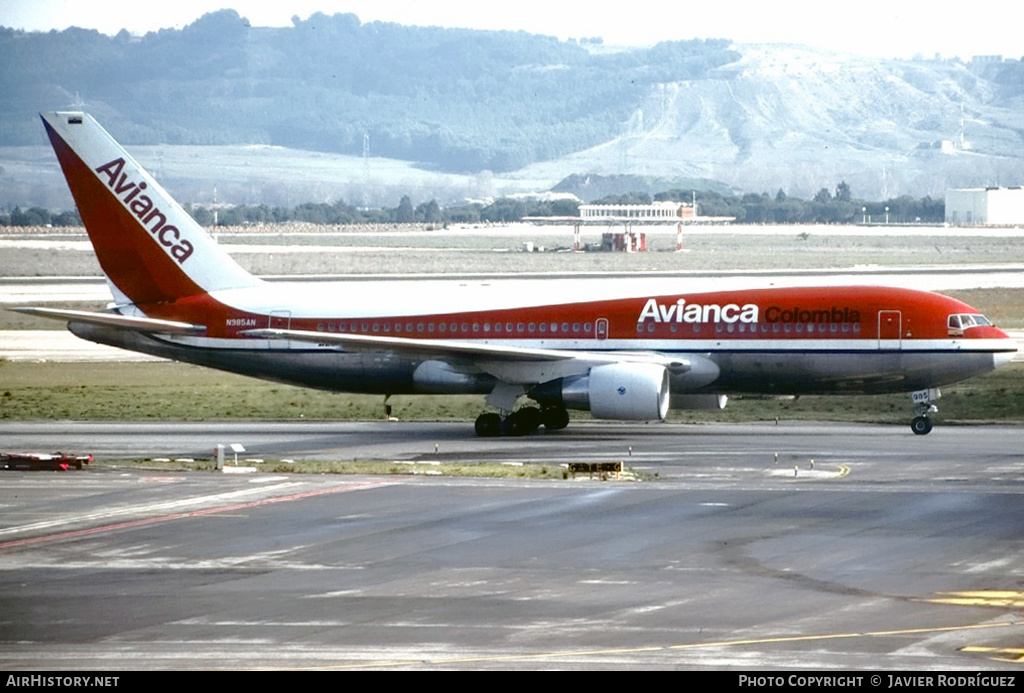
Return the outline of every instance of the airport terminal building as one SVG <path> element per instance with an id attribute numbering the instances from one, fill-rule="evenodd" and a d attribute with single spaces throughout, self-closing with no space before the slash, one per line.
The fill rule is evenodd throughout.
<path id="1" fill-rule="evenodd" d="M 947 224 L 961 226 L 979 225 L 1002 226 L 1017 226 L 1024 225 L 1024 188 L 1020 187 L 1010 188 L 987 188 L 953 189 L 947 190 L 945 198 L 945 220 Z"/>
<path id="2" fill-rule="evenodd" d="M 585 221 L 634 222 L 656 222 L 661 221 L 675 224 L 681 220 L 695 220 L 695 207 L 691 204 L 668 201 L 662 201 L 649 204 L 583 204 L 579 206 L 580 218 Z"/>

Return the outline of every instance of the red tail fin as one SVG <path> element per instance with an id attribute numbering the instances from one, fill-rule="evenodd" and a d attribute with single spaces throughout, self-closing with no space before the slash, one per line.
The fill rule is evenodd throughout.
<path id="1" fill-rule="evenodd" d="M 213 291 L 257 285 L 259 281 L 239 266 L 93 118 L 83 113 L 48 113 L 41 116 L 102 268 L 110 281 L 135 304 L 172 301 Z"/>

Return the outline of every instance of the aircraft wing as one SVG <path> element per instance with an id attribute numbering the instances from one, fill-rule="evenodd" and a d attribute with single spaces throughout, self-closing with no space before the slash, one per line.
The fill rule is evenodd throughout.
<path id="1" fill-rule="evenodd" d="M 15 307 L 8 310 L 36 316 L 67 321 L 119 327 L 143 332 L 165 334 L 199 334 L 206 331 L 206 326 L 196 324 L 142 317 L 127 316 L 116 313 L 100 313 L 85 311 L 32 307 Z"/>
<path id="2" fill-rule="evenodd" d="M 396 337 L 333 333 L 268 328 L 248 330 L 242 334 L 252 337 L 286 339 L 333 345 L 352 351 L 375 351 L 386 350 L 399 353 L 471 365 L 510 384 L 537 384 L 556 378 L 584 373 L 593 366 L 615 363 L 651 363 L 663 366 L 673 374 L 687 373 L 692 366 L 688 357 L 668 356 L 653 352 L 599 352 L 528 348 L 502 345 L 473 343 L 454 340 L 427 340 Z"/>

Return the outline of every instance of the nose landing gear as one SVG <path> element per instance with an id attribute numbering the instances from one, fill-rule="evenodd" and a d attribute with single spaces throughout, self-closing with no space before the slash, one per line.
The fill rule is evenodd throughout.
<path id="1" fill-rule="evenodd" d="M 911 422 L 911 428 L 913 432 L 918 435 L 924 435 L 928 433 L 932 430 L 933 425 L 929 417 L 925 415 L 914 416 Z"/>
<path id="2" fill-rule="evenodd" d="M 915 405 L 915 416 L 912 420 L 910 426 L 914 434 L 919 435 L 926 435 L 932 430 L 933 424 L 928 415 L 938 411 L 937 406 L 934 404 L 941 395 L 937 387 L 924 390 L 916 391 L 911 394 L 911 398 Z"/>

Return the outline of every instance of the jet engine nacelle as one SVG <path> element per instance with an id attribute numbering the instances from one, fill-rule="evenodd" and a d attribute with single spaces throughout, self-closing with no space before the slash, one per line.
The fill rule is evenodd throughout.
<path id="1" fill-rule="evenodd" d="M 588 376 L 562 384 L 561 397 L 566 408 L 589 410 L 595 418 L 621 420 L 663 420 L 667 414 L 669 406 L 669 374 L 666 368 L 658 364 L 635 363 L 623 363 L 598 366 L 591 369 Z"/>

